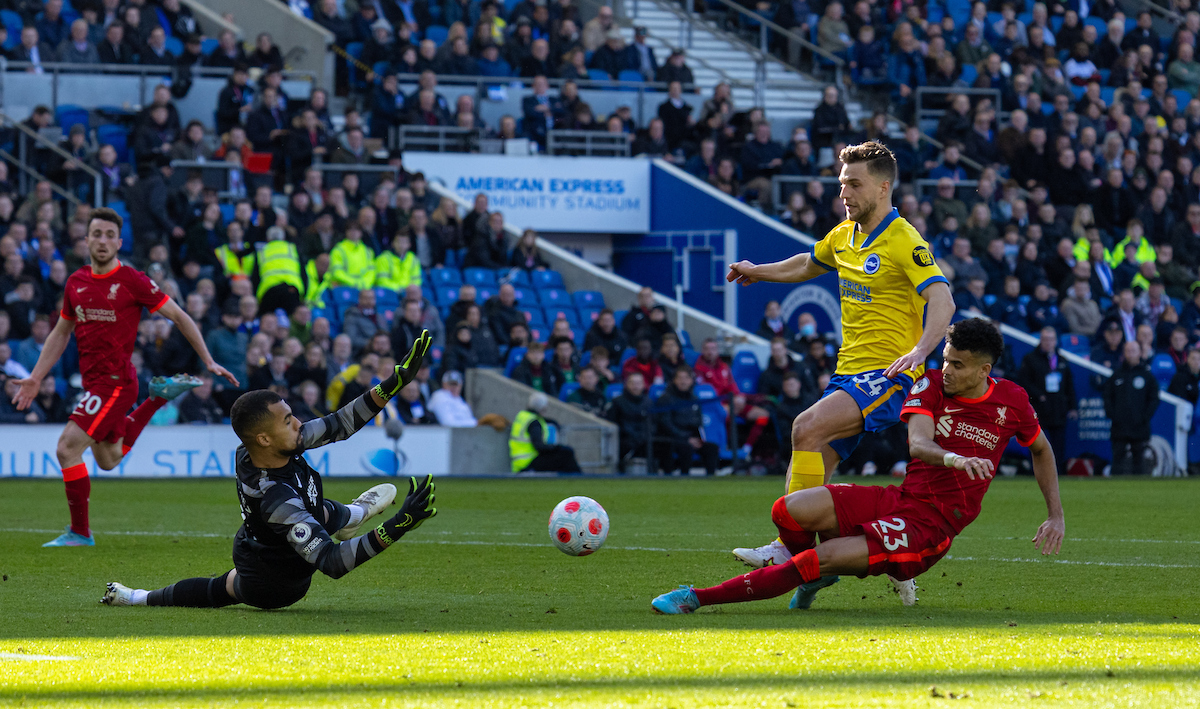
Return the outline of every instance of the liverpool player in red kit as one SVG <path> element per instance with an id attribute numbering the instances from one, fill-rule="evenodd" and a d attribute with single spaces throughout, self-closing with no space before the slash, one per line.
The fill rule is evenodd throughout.
<path id="1" fill-rule="evenodd" d="M 201 382 L 189 376 L 157 377 L 151 382 L 150 397 L 130 414 L 139 392 L 131 357 L 143 308 L 160 313 L 175 323 L 210 371 L 237 385 L 236 379 L 213 360 L 194 321 L 144 274 L 123 264 L 116 258 L 121 242 L 122 218 L 110 208 L 95 209 L 88 225 L 87 241 L 92 264 L 73 273 L 65 283 L 62 311 L 29 378 L 20 380 L 20 389 L 13 401 L 19 410 L 25 410 L 38 394 L 41 382 L 61 356 L 73 331 L 77 341 L 84 392 L 57 443 L 57 458 L 62 469 L 71 519 L 67 532 L 43 546 L 94 546 L 87 518 L 91 483 L 82 453 L 90 446 L 98 466 L 105 471 L 116 468 L 155 412 L 169 400 Z"/>
<path id="2" fill-rule="evenodd" d="M 923 573 L 947 553 L 954 537 L 978 516 L 982 500 L 1010 437 L 1032 452 L 1034 473 L 1048 508 L 1048 516 L 1031 541 L 1045 554 L 1058 553 L 1064 536 L 1064 521 L 1058 491 L 1055 457 L 1023 389 L 1011 381 L 991 379 L 989 372 L 1003 352 L 1003 339 L 996 327 L 985 319 L 967 319 L 947 328 L 943 370 L 931 370 L 913 385 L 900 415 L 909 425 L 910 463 L 905 481 L 899 486 L 828 485 L 795 492 L 776 500 L 771 516 L 792 556 L 791 562 L 761 568 L 712 588 L 698 589 L 682 586 L 651 601 L 654 611 L 670 614 L 689 613 L 704 605 L 772 598 L 824 576 L 851 574 L 862 576 L 887 574 L 904 581 Z M 816 534 L 824 541 L 815 545 Z"/>

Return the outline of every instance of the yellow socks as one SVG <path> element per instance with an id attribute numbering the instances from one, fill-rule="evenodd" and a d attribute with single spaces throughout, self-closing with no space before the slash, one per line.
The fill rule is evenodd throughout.
<path id="1" fill-rule="evenodd" d="M 793 451 L 792 456 L 792 467 L 788 490 L 789 494 L 793 492 L 823 485 L 825 478 L 824 464 L 822 455 L 818 452 L 800 451 Z"/>

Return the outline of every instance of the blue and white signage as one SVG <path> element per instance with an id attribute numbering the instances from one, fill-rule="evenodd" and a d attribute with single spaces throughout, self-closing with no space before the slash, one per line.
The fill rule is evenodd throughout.
<path id="1" fill-rule="evenodd" d="M 506 222 L 518 227 L 554 232 L 642 233 L 650 231 L 650 160 L 640 159 L 535 156 L 529 157 L 469 154 L 404 152 L 404 168 L 410 172 L 421 171 L 430 182 L 440 183 L 470 203 L 481 192 L 489 196 L 489 210 L 503 212 Z"/>

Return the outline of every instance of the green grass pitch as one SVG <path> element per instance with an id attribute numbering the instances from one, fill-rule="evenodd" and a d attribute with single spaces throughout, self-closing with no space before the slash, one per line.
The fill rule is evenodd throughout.
<path id="1" fill-rule="evenodd" d="M 692 616 L 655 616 L 649 599 L 682 583 L 712 585 L 741 572 L 727 549 L 771 539 L 770 505 L 780 493 L 781 479 L 727 478 L 696 480 L 631 479 L 439 480 L 437 517 L 378 558 L 338 582 L 318 576 L 306 600 L 284 611 L 111 608 L 97 604 L 107 580 L 151 589 L 185 577 L 218 574 L 230 567 L 230 538 L 240 522 L 232 480 L 98 481 L 91 499 L 98 546 L 92 549 L 41 549 L 67 519 L 60 483 L 0 480 L 0 705 L 101 707 L 264 706 L 651 707 L 1200 706 L 1200 536 L 1195 518 L 1197 483 L 1189 480 L 1063 480 L 1068 540 L 1053 562 L 1038 560 L 1029 540 L 1044 517 L 1044 505 L 1032 479 L 995 481 L 980 519 L 956 540 L 948 558 L 918 580 L 921 601 L 914 608 L 902 608 L 885 578 L 849 579 L 821 593 L 811 612 L 788 612 L 787 598 L 704 609 Z M 545 523 L 554 503 L 574 493 L 595 497 L 610 513 L 612 532 L 604 549 L 591 557 L 571 559 L 550 546 Z M 347 501 L 371 483 L 335 479 L 326 483 L 326 495 Z"/>

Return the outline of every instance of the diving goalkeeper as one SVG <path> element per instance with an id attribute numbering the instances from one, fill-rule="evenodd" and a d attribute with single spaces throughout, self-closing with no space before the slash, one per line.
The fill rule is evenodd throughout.
<path id="1" fill-rule="evenodd" d="M 323 498 L 321 478 L 302 456 L 304 451 L 348 438 L 371 420 L 399 390 L 413 380 L 432 341 L 429 331 L 423 331 L 404 360 L 382 383 L 330 415 L 301 424 L 292 414 L 289 405 L 273 392 L 260 390 L 244 393 L 232 407 L 232 427 L 242 442 L 236 452 L 237 490 L 244 522 L 234 538 L 233 569 L 218 577 L 185 579 L 159 590 L 145 591 L 110 582 L 101 602 L 110 605 L 139 605 L 217 608 L 242 603 L 266 610 L 290 606 L 304 597 L 316 570 L 337 579 L 379 554 L 436 513 L 432 476 L 420 481 L 410 478 L 408 494 L 396 515 L 362 536 L 354 536 L 367 520 L 383 511 L 395 499 L 395 487 L 389 484 L 375 486 L 348 505 Z"/>

